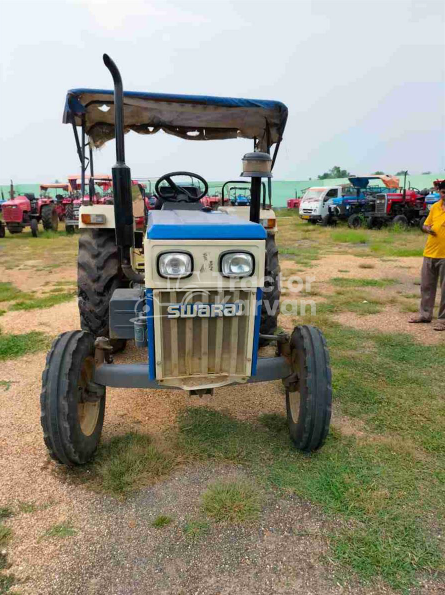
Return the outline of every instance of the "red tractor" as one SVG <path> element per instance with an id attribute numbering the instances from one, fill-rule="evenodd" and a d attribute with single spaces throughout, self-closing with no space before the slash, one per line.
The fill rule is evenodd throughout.
<path id="1" fill-rule="evenodd" d="M 76 174 L 68 176 L 68 183 L 70 190 L 70 196 L 64 199 L 65 223 L 65 229 L 68 234 L 72 234 L 79 225 L 79 211 L 80 207 L 83 203 L 104 204 L 112 203 L 113 199 L 111 191 L 112 185 L 112 179 L 110 175 L 102 175 L 94 176 L 92 181 L 90 175 L 84 175 L 84 192 L 82 197 L 82 178 L 79 178 L 79 174 Z M 91 199 L 89 194 L 91 185 L 94 189 L 95 184 L 103 189 L 102 195 L 93 191 Z M 94 185 L 90 183 L 94 180 Z"/>
<path id="2" fill-rule="evenodd" d="M 48 191 L 51 189 L 55 189 L 56 191 L 55 199 L 56 203 L 59 221 L 62 221 L 65 217 L 66 204 L 72 200 L 70 195 L 71 189 L 69 184 L 53 183 L 55 184 L 40 184 L 40 199 L 42 200 L 46 199 L 53 200 Z"/>
<path id="3" fill-rule="evenodd" d="M 292 198 L 287 200 L 287 208 L 290 209 L 299 209 L 301 201 L 301 198 Z"/>
<path id="4" fill-rule="evenodd" d="M 406 171 L 403 188 L 396 192 L 376 194 L 373 198 L 374 211 L 365 213 L 368 229 L 379 229 L 388 224 L 394 225 L 398 225 L 404 228 L 411 226 L 419 226 L 420 223 L 426 212 L 425 198 L 428 191 L 421 192 L 417 189 L 413 188 L 406 189 Z"/>
<path id="5" fill-rule="evenodd" d="M 36 199 L 34 194 L 27 193 L 16 196 L 11 183 L 10 199 L 2 204 L 3 221 L 6 227 L 11 234 L 21 233 L 25 227 L 30 226 L 33 237 L 37 237 L 38 231 L 38 223 L 41 222 L 45 230 L 50 230 L 57 231 L 58 227 L 59 218 L 56 199 L 45 196 Z"/>

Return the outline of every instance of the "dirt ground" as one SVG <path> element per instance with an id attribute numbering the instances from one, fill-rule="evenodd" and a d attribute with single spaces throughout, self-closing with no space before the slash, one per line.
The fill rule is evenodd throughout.
<path id="1" fill-rule="evenodd" d="M 39 418 L 40 380 L 45 361 L 44 352 L 0 363 L 0 380 L 8 381 L 9 388 L 0 387 L 0 445 L 2 456 L 0 475 L 0 501 L 2 506 L 11 506 L 16 512 L 7 524 L 13 528 L 13 538 L 8 547 L 8 562 L 17 582 L 10 592 L 34 595 L 108 594 L 243 595 L 355 593 L 364 594 L 391 593 L 390 589 L 377 582 L 367 587 L 354 582 L 338 582 L 335 563 L 329 559 L 325 536 L 343 521 L 323 515 L 316 507 L 295 497 L 280 498 L 270 493 L 264 494 L 261 520 L 242 526 L 211 526 L 204 540 L 190 541 L 183 535 L 185 523 L 198 517 L 199 495 L 214 478 L 248 478 L 248 471 L 242 467 L 205 463 L 180 466 L 165 480 L 137 492 L 124 501 L 94 492 L 86 485 L 80 485 L 48 459 L 43 443 Z M 188 406 L 209 406 L 244 419 L 256 418 L 259 413 L 284 413 L 284 397 L 281 383 L 219 388 L 213 396 L 191 397 L 180 391 L 108 390 L 104 440 L 134 430 L 155 435 L 174 425 L 178 412 Z M 358 268 L 364 259 L 345 255 L 340 265 L 333 255 L 314 262 L 310 274 L 315 277 L 314 286 L 319 292 L 340 268 L 349 270 L 343 276 L 372 278 L 377 274 L 381 278 L 402 277 L 403 291 L 415 292 L 421 259 L 411 258 L 388 262 L 369 258 L 375 269 Z M 51 335 L 80 327 L 76 304 L 74 300 L 41 311 L 9 312 L 0 318 L 2 332 L 16 333 L 40 329 Z M 410 333 L 425 343 L 439 341 L 439 337 L 424 325 L 406 325 L 408 315 L 389 306 L 373 318 L 341 313 L 337 318 L 343 324 L 366 329 L 370 324 Z M 24 290 L 41 290 L 48 281 L 47 277 L 28 271 L 25 278 L 9 270 L 1 269 L 1 281 L 11 281 Z M 66 539 L 45 538 L 44 533 L 50 526 L 69 521 L 75 528 L 76 534 Z M 51 275 L 51 280 L 75 280 L 75 266 L 64 268 Z M 159 514 L 171 515 L 174 520 L 170 526 L 161 530 L 150 525 Z M 117 361 L 131 361 L 135 356 L 135 349 L 129 348 Z M 33 512 L 20 511 L 20 503 L 33 503 Z M 425 584 L 422 593 L 441 592 Z M 333 425 L 348 426 L 340 417 Z M 284 261 L 281 267 L 292 268 L 293 263 Z"/>

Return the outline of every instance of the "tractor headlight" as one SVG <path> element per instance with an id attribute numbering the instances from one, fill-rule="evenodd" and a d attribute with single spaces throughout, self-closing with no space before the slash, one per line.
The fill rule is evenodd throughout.
<path id="1" fill-rule="evenodd" d="M 220 269 L 223 275 L 227 277 L 245 277 L 253 275 L 254 265 L 254 259 L 252 254 L 243 252 L 231 252 L 222 255 Z"/>
<path id="2" fill-rule="evenodd" d="M 173 277 L 174 278 L 182 278 L 190 276 L 192 274 L 193 268 L 192 256 L 190 254 L 181 252 L 172 252 L 161 254 L 158 259 L 158 271 L 161 276 L 167 278 Z"/>
<path id="3" fill-rule="evenodd" d="M 270 218 L 268 219 L 262 219 L 261 222 L 264 228 L 268 229 L 272 229 L 275 227 L 276 221 L 274 218 Z"/>

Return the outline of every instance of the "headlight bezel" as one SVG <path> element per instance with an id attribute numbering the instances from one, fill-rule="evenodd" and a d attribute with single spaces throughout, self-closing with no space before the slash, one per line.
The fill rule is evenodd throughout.
<path id="1" fill-rule="evenodd" d="M 219 271 L 222 276 L 226 278 L 246 278 L 251 277 L 255 274 L 255 270 L 256 264 L 254 255 L 250 252 L 243 250 L 228 250 L 221 253 L 219 257 Z M 245 255 L 250 256 L 252 263 L 251 271 L 247 274 L 224 273 L 223 268 L 223 262 L 224 258 L 230 254 Z"/>
<path id="2" fill-rule="evenodd" d="M 194 269 L 194 261 L 193 256 L 190 252 L 183 250 L 167 250 L 158 254 L 157 259 L 157 272 L 159 276 L 165 279 L 184 279 L 188 278 L 193 275 Z M 160 263 L 162 257 L 168 255 L 185 255 L 189 257 L 190 261 L 190 270 L 187 274 L 181 275 L 167 275 L 162 273 Z"/>

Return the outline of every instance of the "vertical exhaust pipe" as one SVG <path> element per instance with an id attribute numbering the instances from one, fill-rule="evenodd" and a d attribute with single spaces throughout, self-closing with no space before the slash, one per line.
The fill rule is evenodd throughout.
<path id="1" fill-rule="evenodd" d="M 143 282 L 144 278 L 133 270 L 131 264 L 131 251 L 134 245 L 133 215 L 132 200 L 131 173 L 130 169 L 125 163 L 124 126 L 123 91 L 123 85 L 120 73 L 115 63 L 108 55 L 104 53 L 103 60 L 105 65 L 112 75 L 114 87 L 115 130 L 116 164 L 112 169 L 113 185 L 116 241 L 124 274 L 131 280 L 137 282 Z"/>

